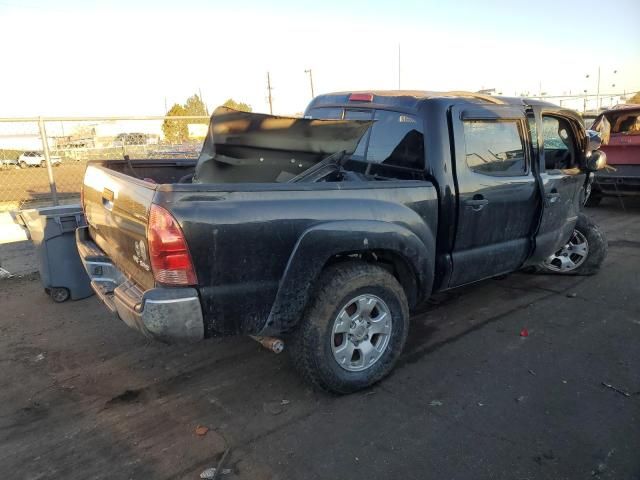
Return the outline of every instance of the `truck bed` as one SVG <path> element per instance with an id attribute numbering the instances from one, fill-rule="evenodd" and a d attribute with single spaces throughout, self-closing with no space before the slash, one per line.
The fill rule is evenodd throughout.
<path id="1" fill-rule="evenodd" d="M 149 250 L 146 231 L 151 204 L 159 205 L 170 212 L 182 228 L 196 269 L 205 325 L 205 336 L 245 333 L 254 334 L 266 331 L 285 329 L 294 323 L 305 303 L 311 287 L 311 281 L 336 252 L 346 255 L 364 250 L 375 254 L 388 248 L 403 250 L 415 248 L 403 253 L 424 264 L 416 271 L 433 272 L 438 214 L 437 192 L 431 183 L 423 180 L 377 179 L 335 182 L 299 183 L 247 183 L 225 184 L 169 183 L 193 172 L 193 160 L 150 160 L 131 162 L 109 160 L 92 162 L 88 165 L 84 188 L 84 204 L 89 226 L 89 237 L 128 279 L 144 291 L 158 286 L 144 256 Z M 429 258 L 422 258 L 422 251 L 429 252 Z M 147 179 L 134 178 L 130 172 Z"/>
<path id="2" fill-rule="evenodd" d="M 154 182 L 160 184 L 170 184 L 190 181 L 188 177 L 194 173 L 197 160 L 193 158 L 181 158 L 177 159 L 136 159 L 129 162 L 125 160 L 98 160 L 91 162 L 94 165 L 98 165 L 115 172 L 118 172 L 135 178 L 152 180 Z"/>

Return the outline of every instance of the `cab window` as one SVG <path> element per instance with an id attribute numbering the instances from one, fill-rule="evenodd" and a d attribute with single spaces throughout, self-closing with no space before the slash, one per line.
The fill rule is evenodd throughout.
<path id="1" fill-rule="evenodd" d="M 565 169 L 570 169 L 576 167 L 578 163 L 576 144 L 572 128 L 568 120 L 558 117 L 542 115 L 542 131 L 544 151 L 545 166 L 546 170 Z"/>
<path id="2" fill-rule="evenodd" d="M 369 109 L 358 110 L 356 109 L 346 109 L 344 113 L 344 120 L 371 120 L 373 116 L 373 110 Z M 366 147 L 371 131 L 369 128 L 361 138 L 353 154 L 351 155 L 351 159 L 355 160 L 364 161 L 366 153 Z"/>
<path id="3" fill-rule="evenodd" d="M 366 155 L 367 162 L 424 171 L 424 137 L 418 119 L 412 115 L 397 112 L 382 110 L 376 110 L 374 117 L 375 122 L 372 128 Z"/>
<path id="4" fill-rule="evenodd" d="M 424 137 L 421 122 L 413 115 L 405 113 L 383 110 L 348 108 L 318 107 L 308 111 L 307 117 L 321 119 L 374 120 L 373 126 L 364 134 L 351 158 L 350 168 L 361 172 L 380 177 L 402 179 L 423 179 L 425 167 Z"/>
<path id="5" fill-rule="evenodd" d="M 319 108 L 314 108 L 308 111 L 306 117 L 310 118 L 326 120 L 342 120 L 343 110 L 342 108 L 326 107 L 321 107 Z"/>
<path id="6" fill-rule="evenodd" d="M 466 163 L 470 170 L 476 173 L 493 176 L 521 176 L 527 174 L 526 159 L 521 121 L 515 120 L 465 120 L 463 124 L 466 153 Z"/>

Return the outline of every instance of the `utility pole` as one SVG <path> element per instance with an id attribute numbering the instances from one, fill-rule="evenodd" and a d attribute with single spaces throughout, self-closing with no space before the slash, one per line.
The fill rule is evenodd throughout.
<path id="1" fill-rule="evenodd" d="M 46 132 L 45 123 L 42 117 L 39 117 L 38 122 L 39 130 L 42 143 L 43 151 L 44 156 L 47 169 L 47 173 L 49 181 L 53 204 L 55 207 L 59 204 L 58 202 L 57 189 L 52 167 L 50 156 L 47 133 Z"/>
<path id="2" fill-rule="evenodd" d="M 600 94 L 601 76 L 601 66 L 598 66 L 597 75 L 597 79 L 596 102 L 596 112 L 598 112 L 601 108 L 601 98 Z M 585 78 L 589 79 L 590 78 L 590 74 L 586 73 Z M 617 74 L 617 69 L 612 71 L 613 75 Z M 615 83 L 614 83 L 610 86 L 615 89 Z M 585 94 L 587 93 L 587 90 L 584 90 Z"/>
<path id="3" fill-rule="evenodd" d="M 271 73 L 267 72 L 267 82 L 268 98 L 270 113 L 272 116 L 273 114 L 272 95 L 271 90 L 272 92 L 272 89 L 270 79 L 270 74 Z"/>
<path id="4" fill-rule="evenodd" d="M 311 97 L 312 99 L 315 98 L 314 91 L 313 78 L 312 73 L 312 69 L 304 70 L 306 71 L 304 72 L 309 74 L 310 81 Z"/>
<path id="5" fill-rule="evenodd" d="M 600 108 L 600 84 L 601 72 L 601 68 L 602 67 L 598 66 L 597 89 L 596 106 L 596 112 L 599 112 Z"/>
<path id="6" fill-rule="evenodd" d="M 199 97 L 205 109 L 205 112 L 208 117 L 209 115 L 209 113 L 208 108 L 204 100 L 202 95 L 200 87 L 199 89 L 198 87 Z"/>
<path id="7" fill-rule="evenodd" d="M 401 87 L 401 47 L 399 43 L 398 45 L 398 88 L 400 91 Z"/>

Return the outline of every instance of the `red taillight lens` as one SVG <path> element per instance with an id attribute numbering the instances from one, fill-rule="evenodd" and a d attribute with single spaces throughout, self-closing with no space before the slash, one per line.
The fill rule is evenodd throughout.
<path id="1" fill-rule="evenodd" d="M 197 279 L 189 251 L 182 231 L 178 223 L 166 209 L 156 205 L 151 205 L 147 236 L 149 249 L 150 262 L 155 279 L 159 284 L 174 286 L 197 285 Z"/>
<path id="2" fill-rule="evenodd" d="M 349 101 L 370 102 L 372 102 L 374 97 L 372 93 L 352 93 L 349 98 Z"/>

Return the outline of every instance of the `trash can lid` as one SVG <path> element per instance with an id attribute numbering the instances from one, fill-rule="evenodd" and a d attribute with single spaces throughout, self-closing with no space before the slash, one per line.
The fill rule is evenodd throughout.
<path id="1" fill-rule="evenodd" d="M 40 217 L 52 217 L 64 215 L 71 215 L 73 214 L 82 213 L 82 209 L 80 204 L 74 204 L 68 205 L 34 208 L 21 210 L 16 215 L 17 218 L 22 217 L 25 222 Z"/>
<path id="2" fill-rule="evenodd" d="M 69 205 L 35 208 L 22 210 L 17 213 L 16 218 L 17 222 L 27 229 L 30 237 L 37 230 L 43 231 L 48 219 L 52 219 L 71 215 L 82 214 L 82 207 L 78 204 Z"/>

